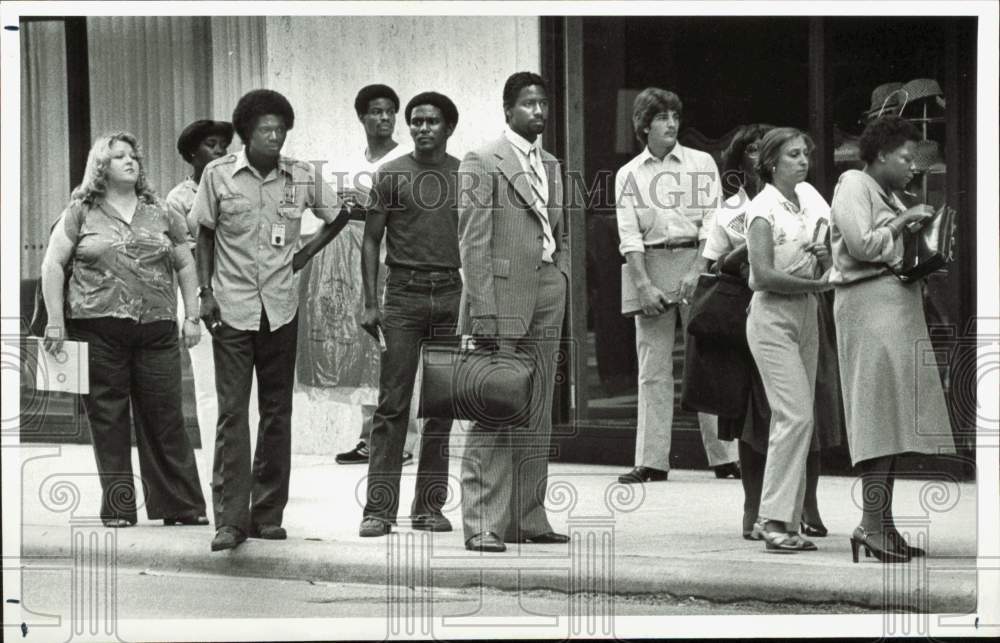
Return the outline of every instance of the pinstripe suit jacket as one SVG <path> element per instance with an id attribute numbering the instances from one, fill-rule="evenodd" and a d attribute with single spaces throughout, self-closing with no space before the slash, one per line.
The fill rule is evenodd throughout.
<path id="1" fill-rule="evenodd" d="M 470 335 L 473 317 L 497 316 L 500 335 L 510 339 L 527 335 L 538 294 L 539 270 L 542 262 L 543 232 L 541 216 L 535 209 L 531 187 L 513 147 L 504 136 L 468 154 L 460 164 L 459 215 L 459 240 L 464 286 L 458 324 L 460 333 Z M 546 210 L 556 246 L 553 261 L 568 278 L 567 230 L 563 210 L 564 191 L 560 165 L 556 158 L 542 149 L 541 156 L 547 175 L 549 190 Z"/>

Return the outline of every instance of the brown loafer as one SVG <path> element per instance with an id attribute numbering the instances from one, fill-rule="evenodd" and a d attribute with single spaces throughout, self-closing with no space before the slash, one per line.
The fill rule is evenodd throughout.
<path id="1" fill-rule="evenodd" d="M 475 535 L 468 539 L 465 544 L 466 550 L 497 553 L 506 551 L 506 547 L 502 540 L 493 532 L 484 532 Z"/>
<path id="2" fill-rule="evenodd" d="M 269 524 L 257 525 L 249 537 L 253 538 L 273 540 L 283 540 L 287 538 L 287 533 L 285 529 L 279 525 Z"/>
<path id="3" fill-rule="evenodd" d="M 242 530 L 232 526 L 223 526 L 218 529 L 216 534 L 211 543 L 211 548 L 212 552 L 233 549 L 245 541 L 247 537 Z"/>

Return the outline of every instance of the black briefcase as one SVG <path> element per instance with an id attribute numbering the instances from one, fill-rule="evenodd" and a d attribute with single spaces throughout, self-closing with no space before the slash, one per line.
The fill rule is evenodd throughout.
<path id="1" fill-rule="evenodd" d="M 486 427 L 496 429 L 513 426 L 528 426 L 533 398 L 535 370 L 530 359 L 521 353 L 450 343 L 424 342 L 421 354 L 422 379 L 420 385 L 418 417 L 440 417 L 475 421 Z"/>

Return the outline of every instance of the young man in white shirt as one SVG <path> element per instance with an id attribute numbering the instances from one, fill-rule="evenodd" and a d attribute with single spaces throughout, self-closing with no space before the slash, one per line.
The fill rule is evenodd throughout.
<path id="1" fill-rule="evenodd" d="M 716 164 L 709 154 L 682 146 L 677 140 L 683 103 L 674 93 L 657 88 L 646 88 L 636 97 L 633 108 L 633 124 L 636 136 L 646 147 L 616 173 L 615 190 L 620 246 L 643 311 L 636 318 L 636 345 L 638 356 L 638 416 L 635 468 L 618 479 L 623 485 L 668 479 L 674 401 L 673 354 L 677 317 L 686 325 L 688 313 L 688 301 L 707 262 L 701 255 L 721 199 L 721 186 Z M 726 475 L 738 476 L 736 444 L 717 439 L 717 417 L 701 413 L 697 416 L 710 466 Z M 682 276 L 676 292 L 664 292 L 665 284 L 653 284 L 647 271 L 647 262 L 654 253 L 662 256 L 656 259 L 674 263 Z"/>

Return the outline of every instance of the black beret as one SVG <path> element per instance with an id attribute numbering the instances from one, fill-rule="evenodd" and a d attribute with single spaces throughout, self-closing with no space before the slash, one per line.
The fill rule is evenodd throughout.
<path id="1" fill-rule="evenodd" d="M 186 162 L 204 139 L 210 136 L 219 136 L 225 139 L 227 148 L 232 141 L 234 134 L 234 129 L 231 122 L 207 120 L 196 120 L 184 128 L 177 141 L 177 149 Z"/>

